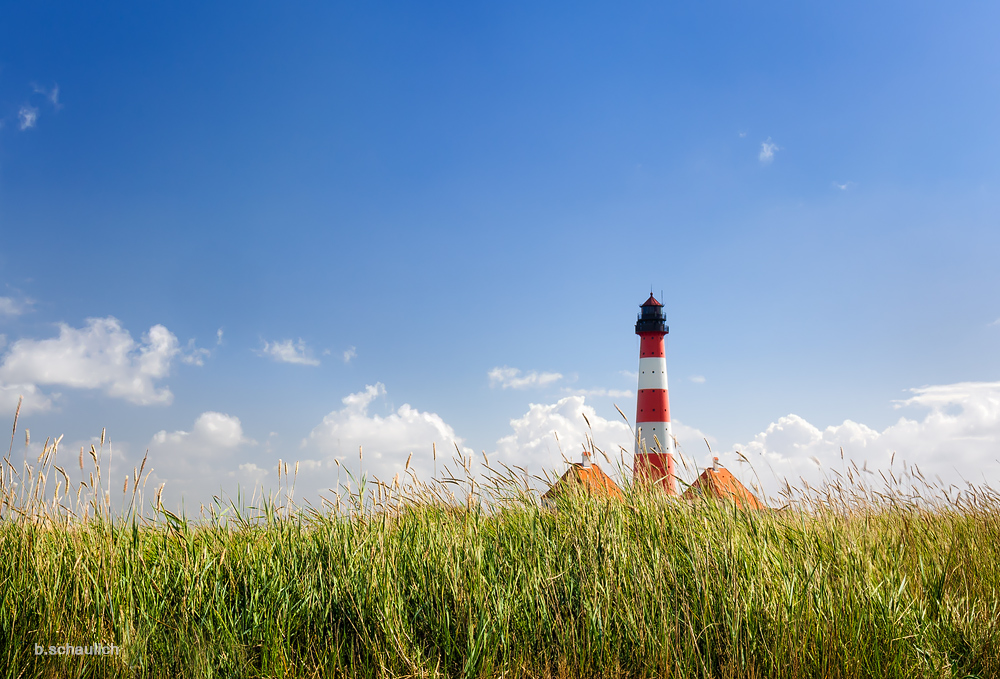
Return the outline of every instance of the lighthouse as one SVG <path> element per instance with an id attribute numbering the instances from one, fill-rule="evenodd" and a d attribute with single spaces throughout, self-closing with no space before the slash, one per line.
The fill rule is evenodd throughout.
<path id="1" fill-rule="evenodd" d="M 675 495 L 677 491 L 674 461 L 674 442 L 671 431 L 665 352 L 665 336 L 668 332 L 662 305 L 650 294 L 649 299 L 643 304 L 635 326 L 635 332 L 640 338 L 640 349 L 636 422 L 638 429 L 634 461 L 633 476 L 637 482 L 656 483 L 663 487 L 668 494 Z"/>

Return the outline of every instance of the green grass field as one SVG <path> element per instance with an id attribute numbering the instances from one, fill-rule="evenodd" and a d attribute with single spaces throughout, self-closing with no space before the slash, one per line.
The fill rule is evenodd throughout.
<path id="1" fill-rule="evenodd" d="M 988 489 L 974 488 L 949 496 L 925 485 L 920 494 L 896 479 L 877 493 L 850 474 L 851 484 L 791 494 L 796 501 L 782 511 L 744 512 L 725 502 L 682 502 L 630 487 L 623 502 L 568 494 L 556 511 L 543 510 L 516 474 L 497 474 L 483 486 L 378 486 L 315 511 L 275 502 L 256 502 L 257 509 L 218 508 L 196 523 L 154 510 L 111 512 L 94 455 L 95 478 L 75 487 L 56 467 L 54 450 L 29 471 L 5 463 L 0 541 L 0 666 L 5 677 L 221 677 L 998 677 L 1000 671 L 1000 499 Z M 35 655 L 35 646 L 114 644 L 120 652 L 106 657 Z M 136 469 L 131 486 L 122 489 L 126 508 L 143 474 Z M 459 488 L 477 500 L 452 503 L 445 494 Z"/>

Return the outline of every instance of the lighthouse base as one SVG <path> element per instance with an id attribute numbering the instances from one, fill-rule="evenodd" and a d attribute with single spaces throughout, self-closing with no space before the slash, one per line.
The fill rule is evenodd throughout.
<path id="1" fill-rule="evenodd" d="M 637 484 L 656 485 L 666 490 L 668 494 L 675 495 L 677 491 L 674 476 L 673 461 L 669 453 L 641 453 L 634 456 L 634 480 Z"/>

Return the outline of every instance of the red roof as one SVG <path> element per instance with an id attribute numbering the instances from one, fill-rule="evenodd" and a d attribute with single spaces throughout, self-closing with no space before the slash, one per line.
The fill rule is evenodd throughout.
<path id="1" fill-rule="evenodd" d="M 730 500 L 734 502 L 739 508 L 764 509 L 765 505 L 725 468 L 714 469 L 709 467 L 702 474 L 682 495 L 683 499 L 691 500 L 704 496 Z"/>
<path id="2" fill-rule="evenodd" d="M 599 465 L 591 463 L 588 468 L 578 463 L 573 463 L 570 468 L 542 497 L 547 498 L 553 498 L 571 485 L 580 484 L 588 493 L 619 498 L 623 497 L 622 491 L 612 479 L 600 469 Z"/>
<path id="3" fill-rule="evenodd" d="M 663 305 L 657 301 L 653 295 L 651 294 L 649 298 L 646 302 L 641 305 L 641 307 L 653 306 L 657 306 L 662 307 Z"/>

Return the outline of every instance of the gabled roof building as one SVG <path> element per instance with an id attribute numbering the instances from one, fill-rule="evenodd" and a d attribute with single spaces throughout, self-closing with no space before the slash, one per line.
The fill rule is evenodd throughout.
<path id="1" fill-rule="evenodd" d="M 767 509 L 765 505 L 730 472 L 718 464 L 718 457 L 715 457 L 713 467 L 707 468 L 695 482 L 689 486 L 682 495 L 683 500 L 691 500 L 706 497 L 729 500 L 735 503 L 737 507 L 744 509 Z"/>
<path id="2" fill-rule="evenodd" d="M 556 500 L 561 494 L 568 492 L 584 492 L 589 495 L 594 496 L 612 497 L 620 499 L 624 497 L 621 490 L 611 477 L 601 470 L 599 466 L 591 461 L 590 453 L 585 451 L 581 463 L 572 463 L 566 472 L 541 498 L 543 507 L 554 508 Z"/>

